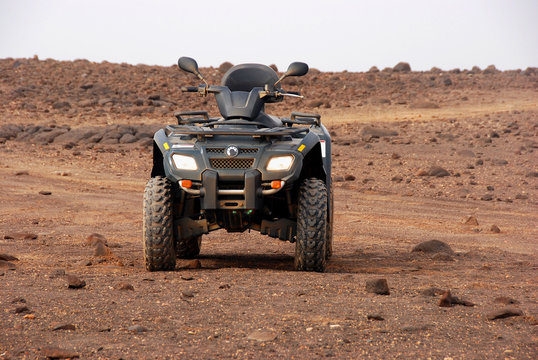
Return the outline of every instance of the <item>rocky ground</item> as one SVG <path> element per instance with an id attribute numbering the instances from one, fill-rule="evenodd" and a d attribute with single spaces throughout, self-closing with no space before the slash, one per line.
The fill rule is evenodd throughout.
<path id="1" fill-rule="evenodd" d="M 536 358 L 538 351 L 537 245 L 538 231 L 538 74 L 535 68 L 504 73 L 493 69 L 410 72 L 403 66 L 365 73 L 323 73 L 315 71 L 303 78 L 285 80 L 288 89 L 301 91 L 307 98 L 273 106 L 270 111 L 283 116 L 295 110 L 320 112 L 333 137 L 333 174 L 336 202 L 335 253 L 325 274 L 293 272 L 293 245 L 254 234 L 229 234 L 219 231 L 205 237 L 200 261 L 180 261 L 175 272 L 147 273 L 143 267 L 141 236 L 141 207 L 143 188 L 151 167 L 151 133 L 173 120 L 173 111 L 205 108 L 216 117 L 214 102 L 178 92 L 179 87 L 196 83 L 173 67 L 26 59 L 0 59 L 0 182 L 3 189 L 0 198 L 0 358 L 101 358 L 105 359 L 172 358 L 214 359 L 229 358 L 454 358 Z M 223 69 L 201 69 L 213 84 L 219 82 Z"/>

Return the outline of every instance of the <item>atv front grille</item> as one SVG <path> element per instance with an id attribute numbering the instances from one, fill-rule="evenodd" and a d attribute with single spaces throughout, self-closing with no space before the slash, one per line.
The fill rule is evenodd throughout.
<path id="1" fill-rule="evenodd" d="M 225 148 L 223 147 L 207 147 L 206 150 L 207 153 L 209 153 L 224 154 L 225 152 Z M 240 148 L 239 150 L 239 154 L 244 154 L 248 153 L 249 154 L 253 153 L 257 153 L 259 149 L 257 148 Z"/>
<path id="2" fill-rule="evenodd" d="M 210 160 L 212 168 L 219 169 L 247 169 L 251 168 L 254 162 L 254 159 L 234 158 L 211 158 Z"/>

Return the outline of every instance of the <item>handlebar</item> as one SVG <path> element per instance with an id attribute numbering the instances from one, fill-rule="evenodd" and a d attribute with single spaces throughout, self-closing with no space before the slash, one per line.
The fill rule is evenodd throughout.
<path id="1" fill-rule="evenodd" d="M 217 87 L 215 88 L 212 86 L 201 85 L 197 87 L 193 86 L 181 87 L 181 92 L 195 92 L 200 94 L 200 96 L 205 96 L 209 93 L 214 93 L 216 94 L 222 91 Z M 287 91 L 283 90 L 277 91 L 273 91 L 263 90 L 259 92 L 259 98 L 269 97 L 273 97 L 277 98 L 285 96 L 293 97 L 304 98 L 299 92 Z"/>

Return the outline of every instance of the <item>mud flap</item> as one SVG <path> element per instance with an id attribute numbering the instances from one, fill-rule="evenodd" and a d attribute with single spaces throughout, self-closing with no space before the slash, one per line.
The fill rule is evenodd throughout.
<path id="1" fill-rule="evenodd" d="M 285 240 L 293 242 L 295 238 L 297 229 L 297 223 L 291 220 L 283 218 L 276 221 L 272 221 L 262 220 L 260 228 L 260 233 L 274 238 L 278 238 L 281 240 Z"/>
<path id="2" fill-rule="evenodd" d="M 186 239 L 196 237 L 204 234 L 208 234 L 208 227 L 207 220 L 204 219 L 200 220 L 193 220 L 187 217 L 185 217 L 175 221 L 175 225 L 182 239 Z"/>

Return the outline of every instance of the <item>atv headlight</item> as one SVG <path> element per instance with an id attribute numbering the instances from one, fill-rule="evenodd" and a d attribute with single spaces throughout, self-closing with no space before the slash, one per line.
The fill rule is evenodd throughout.
<path id="1" fill-rule="evenodd" d="M 173 154 L 172 155 L 172 160 L 176 168 L 180 170 L 197 170 L 198 168 L 195 159 L 192 157 L 175 153 Z"/>
<path id="2" fill-rule="evenodd" d="M 294 159 L 293 155 L 286 155 L 284 156 L 276 156 L 271 158 L 268 163 L 266 169 L 269 171 L 277 171 L 288 170 L 290 169 Z"/>

